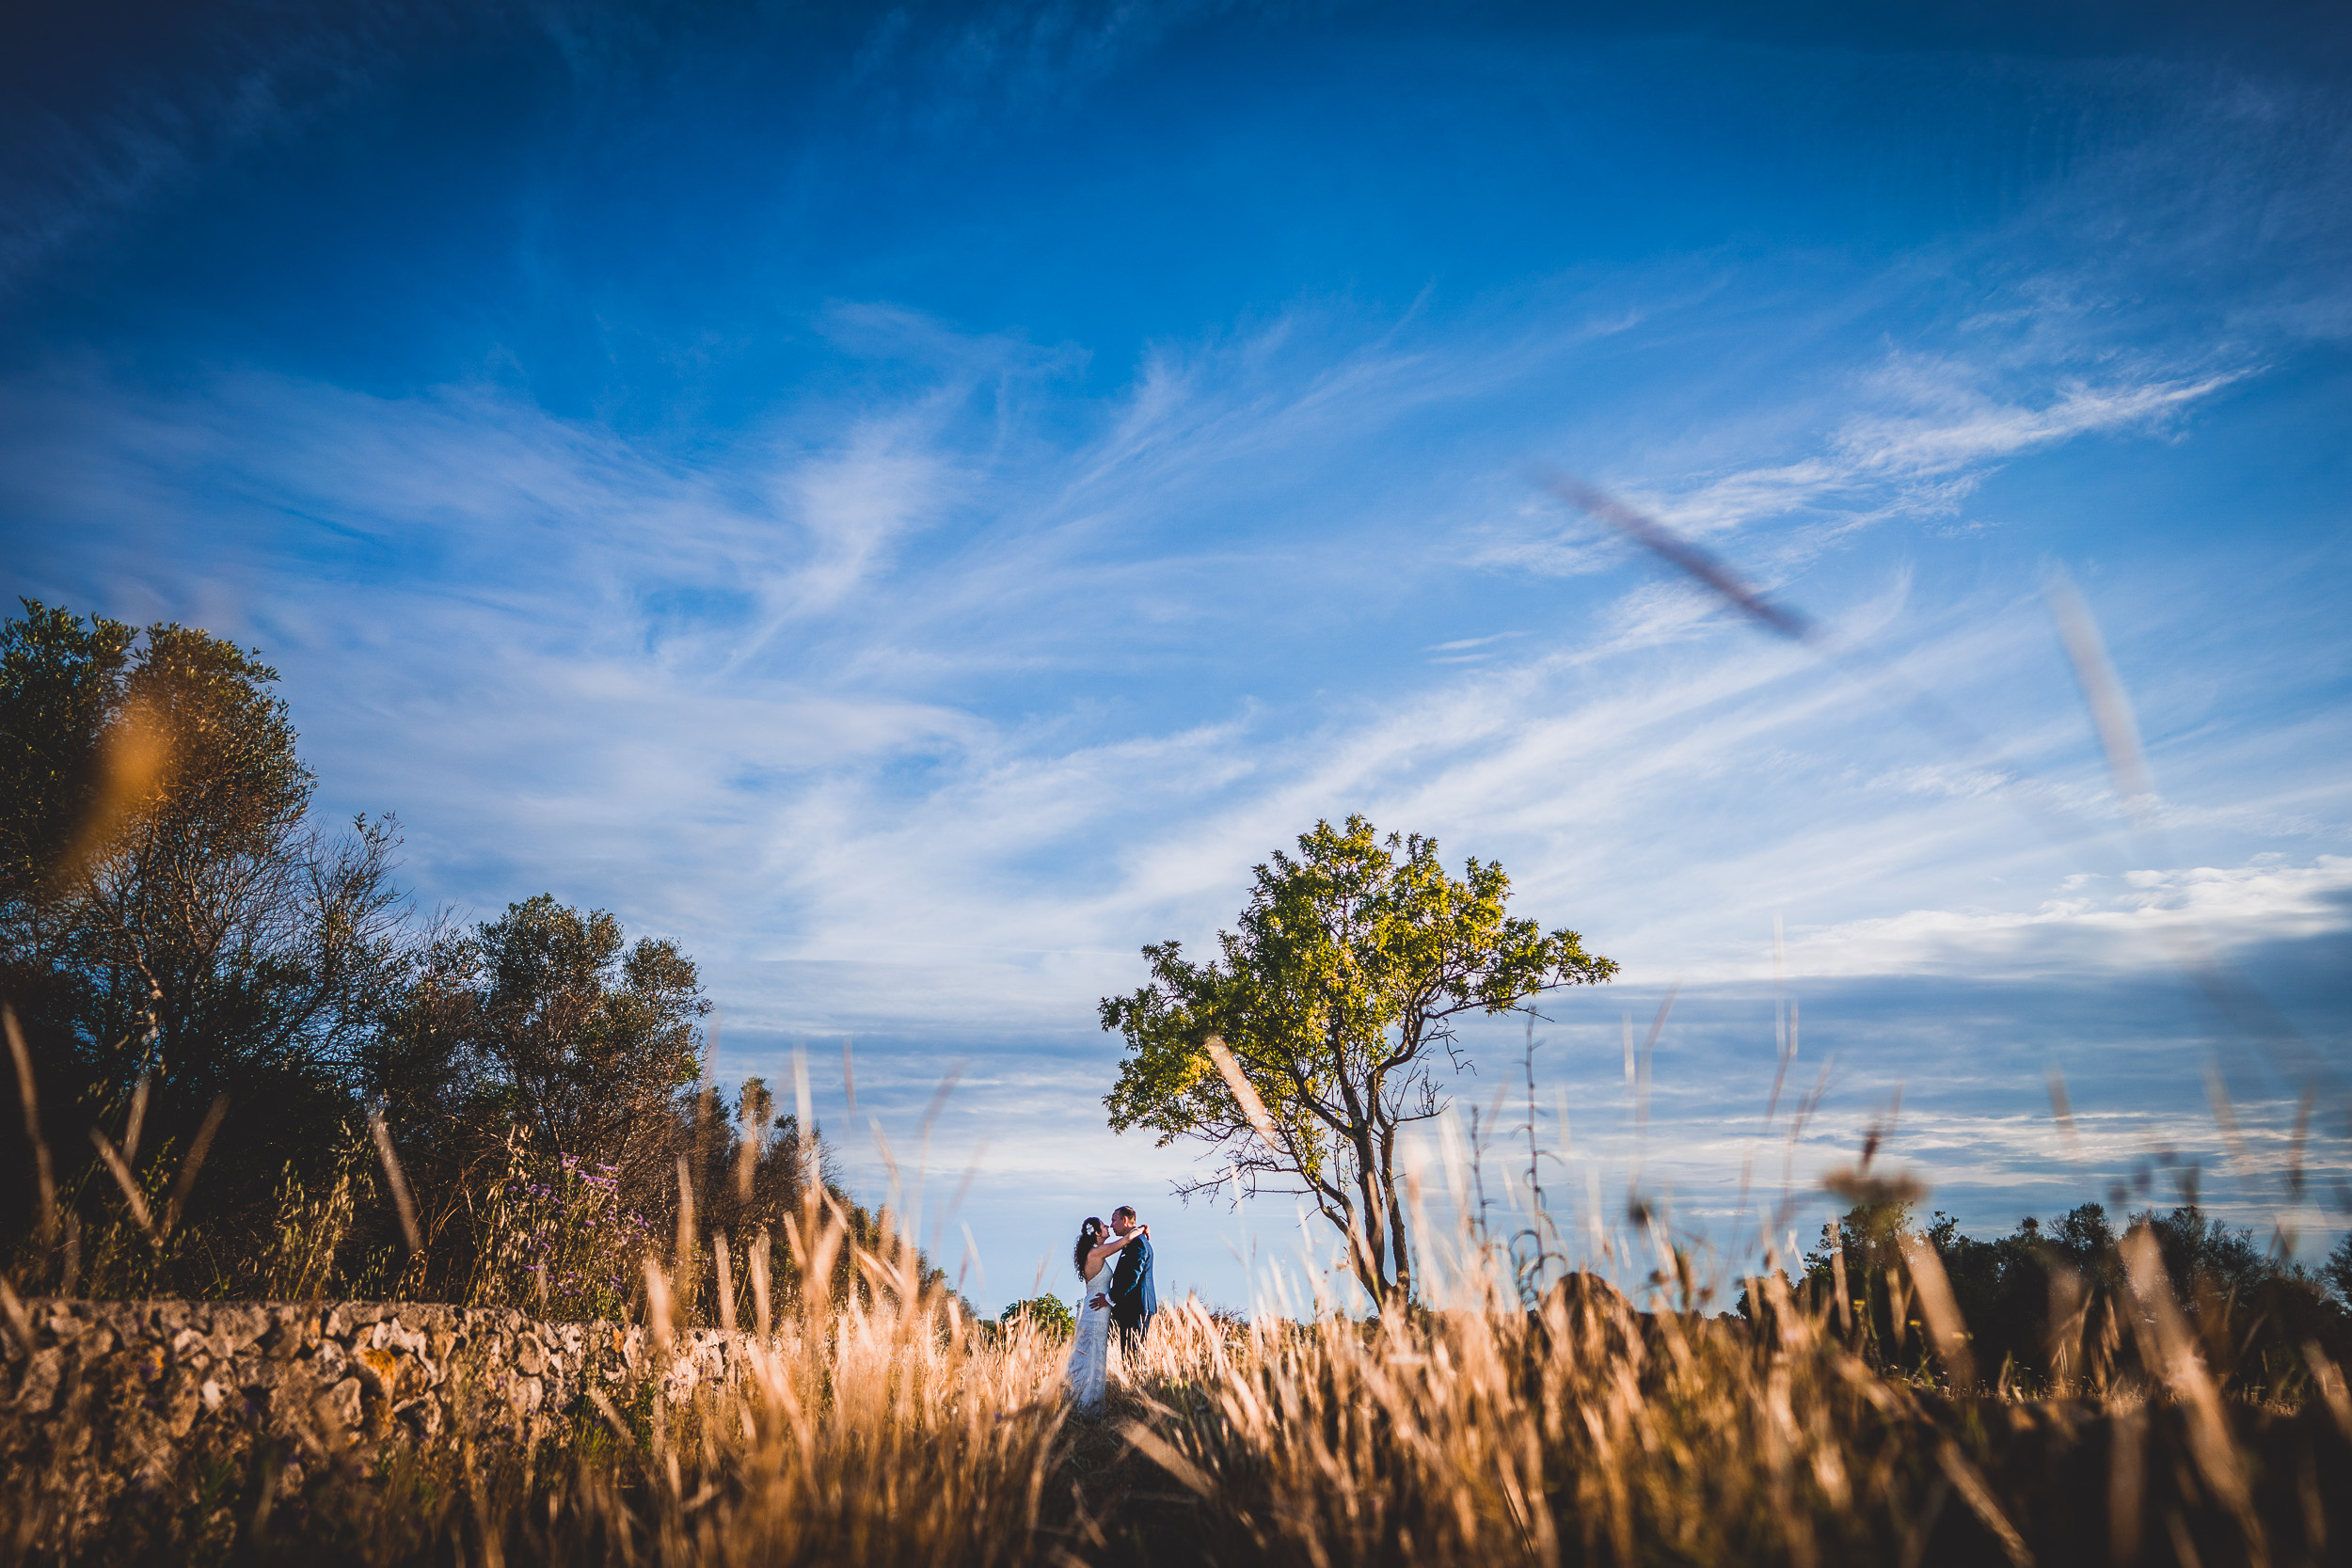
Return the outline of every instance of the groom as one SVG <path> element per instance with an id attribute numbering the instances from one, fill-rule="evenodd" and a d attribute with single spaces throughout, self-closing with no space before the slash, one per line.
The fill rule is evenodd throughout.
<path id="1" fill-rule="evenodd" d="M 1157 1304 L 1152 1274 L 1151 1243 L 1148 1229 L 1120 1250 L 1109 1292 L 1112 1322 L 1120 1333 L 1124 1348 L 1131 1353 L 1139 1349 Z M 1111 1228 L 1119 1237 L 1127 1237 L 1138 1227 L 1135 1207 L 1122 1205 L 1112 1212 Z"/>

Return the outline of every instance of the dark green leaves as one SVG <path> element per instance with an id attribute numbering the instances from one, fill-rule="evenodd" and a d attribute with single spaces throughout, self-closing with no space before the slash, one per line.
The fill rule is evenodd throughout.
<path id="1" fill-rule="evenodd" d="M 1233 1157 L 1232 1172 L 1252 1182 L 1262 1174 L 1287 1178 L 1316 1197 L 1332 1223 L 1375 1233 L 1401 1228 L 1391 1167 L 1396 1128 L 1436 1114 L 1444 1104 L 1429 1067 L 1434 1053 L 1454 1054 L 1454 1018 L 1469 1012 L 1503 1013 L 1553 988 L 1608 980 L 1618 966 L 1582 949 L 1579 933 L 1508 915 L 1509 880 L 1498 863 L 1468 860 L 1458 879 L 1443 870 L 1435 839 L 1379 835 L 1366 818 L 1352 815 L 1341 829 L 1323 821 L 1298 838 L 1296 856 L 1279 851 L 1255 870 L 1252 893 L 1234 931 L 1219 933 L 1217 957 L 1197 963 L 1173 942 L 1145 948 L 1151 983 L 1101 1004 L 1102 1025 L 1125 1036 L 1129 1052 L 1106 1103 L 1114 1129 L 1151 1128 L 1163 1142 L 1196 1137 Z M 1280 1147 L 1272 1148 L 1249 1126 L 1204 1047 L 1211 1035 L 1224 1038 L 1276 1124 Z"/>

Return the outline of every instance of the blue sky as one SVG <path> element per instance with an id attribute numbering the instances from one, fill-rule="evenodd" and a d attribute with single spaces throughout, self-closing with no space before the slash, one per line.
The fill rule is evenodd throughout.
<path id="1" fill-rule="evenodd" d="M 1081 1214 L 1130 1198 L 1155 1210 L 1168 1283 L 1238 1305 L 1298 1236 L 1287 1201 L 1232 1214 L 1165 1196 L 1187 1158 L 1103 1125 L 1118 1046 L 1092 1027 L 1096 998 L 1141 982 L 1144 941 L 1204 942 L 1240 909 L 1250 865 L 1320 817 L 1354 811 L 1508 867 L 1522 909 L 1625 963 L 1617 985 L 1559 1000 L 1537 1057 L 1563 1222 L 1613 1221 L 1632 1182 L 1731 1262 L 1820 1223 L 1815 1183 L 1891 1115 L 1891 1154 L 1978 1230 L 2090 1196 L 2170 1201 L 2185 1168 L 2231 1217 L 2322 1245 L 2344 1225 L 2352 822 L 2345 760 L 2352 458 L 2352 29 L 2323 8 L 1994 8 L 1901 20 L 1853 10 L 1306 8 L 443 8 L 46 7 L 0 72 L 0 589 L 256 642 L 279 668 L 329 813 L 396 810 L 419 901 L 475 914 L 544 890 L 684 942 L 721 1006 L 721 1072 L 786 1078 L 798 1042 L 858 1184 L 884 1190 L 867 1117 L 908 1157 L 933 1085 L 964 1064 L 928 1150 L 943 1257 L 986 1307 L 1025 1292 Z M 1647 509 L 1985 733 L 1991 754 L 1949 749 L 1840 666 L 1763 637 L 1533 483 L 1537 464 L 1571 470 Z M 2137 715 L 2160 799 L 2129 832 L 2044 599 L 2062 572 L 2091 607 Z M 2181 975 L 2183 943 L 2221 956 L 2285 1021 L 2265 1041 L 2216 1017 Z M 1765 1128 L 1780 996 L 1802 1007 L 1797 1082 L 1819 1112 Z M 1477 1030 L 1465 1105 L 1517 1079 L 1518 1029 Z M 1678 981 L 1637 1116 L 1623 1047 Z M 2077 1112 L 2071 1140 L 2051 1116 L 2053 1066 Z M 842 1040 L 857 1045 L 858 1115 L 840 1088 Z"/>

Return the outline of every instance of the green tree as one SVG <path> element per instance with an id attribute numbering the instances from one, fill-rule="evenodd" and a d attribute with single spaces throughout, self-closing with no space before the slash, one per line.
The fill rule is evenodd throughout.
<path id="1" fill-rule="evenodd" d="M 1904 1242 L 1916 1233 L 1913 1207 L 1919 1190 L 1906 1182 L 1864 1181 L 1839 1186 L 1846 1196 L 1860 1199 L 1840 1220 L 1823 1227 L 1820 1245 L 1804 1257 L 1804 1279 L 1817 1303 L 1829 1303 L 1835 1321 L 1874 1358 L 1891 1362 L 1907 1345 L 1915 1356 L 1922 1345 L 1911 1323 L 1916 1308 L 1906 1310 L 1902 1283 L 1909 1275 L 1902 1253 Z"/>
<path id="2" fill-rule="evenodd" d="M 1127 1054 L 1106 1103 L 1114 1129 L 1152 1128 L 1162 1145 L 1185 1137 L 1227 1155 L 1225 1169 L 1178 1189 L 1185 1196 L 1221 1186 L 1303 1193 L 1347 1240 L 1353 1272 L 1377 1302 L 1410 1296 L 1414 1267 L 1393 1162 L 1399 1129 L 1441 1114 L 1447 1102 L 1437 1069 L 1467 1066 L 1454 1024 L 1465 1013 L 1505 1013 L 1555 988 L 1607 981 L 1618 965 L 1582 949 L 1579 933 L 1506 914 L 1509 880 L 1498 863 L 1469 860 L 1459 880 L 1445 874 L 1433 838 L 1380 836 L 1364 817 L 1352 815 L 1340 830 L 1324 821 L 1254 870 L 1255 886 L 1235 932 L 1219 932 L 1220 957 L 1201 964 L 1185 958 L 1175 941 L 1145 947 L 1152 982 L 1101 1005 L 1102 1026 L 1124 1036 Z M 1211 1038 L 1221 1038 L 1268 1118 L 1262 1132 L 1212 1056 Z"/>
<path id="3" fill-rule="evenodd" d="M 136 635 L 134 627 L 100 616 L 84 620 L 64 610 L 24 599 L 24 618 L 0 623 L 0 896 L 11 911 L 29 911 L 54 868 L 60 864 L 76 833 L 91 816 L 100 787 L 102 740 L 121 701 L 124 670 Z"/>
<path id="4" fill-rule="evenodd" d="M 1069 1305 L 1057 1296 L 1048 1295 L 1012 1302 L 999 1314 L 999 1322 L 1008 1328 L 1025 1320 L 1045 1333 L 1057 1338 L 1069 1338 L 1075 1334 L 1075 1319 Z"/>
<path id="5" fill-rule="evenodd" d="M 619 1164 L 649 1132 L 666 1162 L 681 1090 L 697 1082 L 703 1060 L 697 1021 L 710 1010 L 694 962 L 671 940 L 647 938 L 628 943 L 618 920 L 608 911 L 576 910 L 545 894 L 510 905 L 502 916 L 436 941 L 363 1053 L 367 1093 L 387 1102 L 397 1123 L 433 1138 L 522 1124 L 539 1148 Z"/>
<path id="6" fill-rule="evenodd" d="M 141 1080 L 151 1088 L 142 1129 L 148 1149 L 186 1132 L 217 1095 L 228 1093 L 247 1133 L 221 1145 L 220 1164 L 274 1183 L 287 1149 L 321 1146 L 351 1108 L 346 1068 L 385 999 L 402 984 L 410 949 L 405 904 L 389 879 L 396 835 L 388 820 L 326 832 L 308 817 L 313 784 L 271 670 L 253 654 L 199 629 L 160 623 L 144 630 L 26 601 L 24 617 L 0 625 L 0 771 L 10 793 L 0 803 L 0 994 L 22 1019 L 54 1136 L 79 1147 L 75 1117 L 96 1123 L 124 1107 Z"/>
<path id="7" fill-rule="evenodd" d="M 2340 1236 L 2317 1272 L 2318 1276 L 2342 1303 L 2352 1307 L 2352 1231 Z"/>

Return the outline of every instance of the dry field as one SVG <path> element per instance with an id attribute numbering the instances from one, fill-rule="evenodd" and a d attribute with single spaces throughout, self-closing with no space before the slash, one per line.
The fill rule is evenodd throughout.
<path id="1" fill-rule="evenodd" d="M 1063 1342 L 1050 1333 L 974 1323 L 921 1275 L 912 1249 L 864 1250 L 840 1220 L 810 1211 L 780 1240 L 796 1277 L 826 1279 L 846 1253 L 860 1285 L 838 1303 L 769 1299 L 763 1266 L 714 1309 L 764 1334 L 754 1376 L 733 1390 L 586 1403 L 530 1448 L 458 1444 L 339 1470 L 331 1436 L 217 1481 L 203 1505 L 126 1514 L 99 1556 L 111 1560 L 515 1563 L 2294 1563 L 2352 1560 L 2352 1402 L 2323 1356 L 2290 1399 L 2260 1402 L 2216 1382 L 2151 1246 L 2127 1240 L 2128 1307 L 2068 1323 L 2071 1384 L 2041 1398 L 1949 1386 L 1974 1377 L 1948 1295 L 1924 1267 L 1913 1278 L 1920 1323 L 1944 1354 L 1942 1376 L 1888 1376 L 1850 1349 L 1837 1321 L 1775 1290 L 1761 1328 L 1691 1314 L 1642 1313 L 1582 1275 L 1525 1312 L 1517 1294 L 1473 1274 L 1446 1312 L 1247 1325 L 1184 1304 L 1167 1311 L 1101 1412 L 1073 1413 L 1057 1393 Z M 8 1559 L 47 1561 L 38 1476 L 9 1482 Z M 312 1481 L 298 1507 L 275 1507 L 273 1465 L 306 1459 Z M 673 1295 L 657 1268 L 648 1295 L 656 1336 L 668 1332 Z"/>

